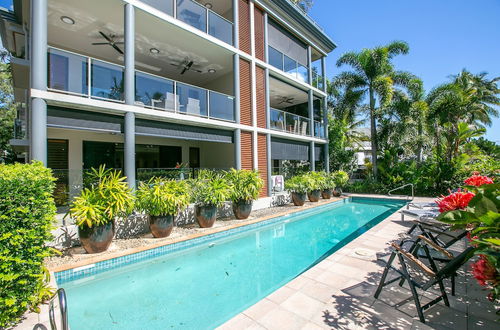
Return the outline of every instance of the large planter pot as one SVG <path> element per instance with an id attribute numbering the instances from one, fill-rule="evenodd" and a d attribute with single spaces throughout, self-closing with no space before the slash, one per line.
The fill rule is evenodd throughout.
<path id="1" fill-rule="evenodd" d="M 321 195 L 323 199 L 330 199 L 332 196 L 332 190 L 330 189 L 325 189 L 321 191 Z"/>
<path id="2" fill-rule="evenodd" d="M 252 206 L 253 202 L 252 200 L 248 201 L 244 200 L 240 200 L 232 203 L 233 212 L 236 218 L 241 220 L 243 219 L 247 219 L 249 216 L 252 210 Z"/>
<path id="3" fill-rule="evenodd" d="M 217 217 L 217 207 L 213 205 L 196 205 L 195 208 L 195 216 L 201 228 L 208 228 L 212 227 Z"/>
<path id="4" fill-rule="evenodd" d="M 150 216 L 149 226 L 152 234 L 155 238 L 161 238 L 168 237 L 171 233 L 173 229 L 174 225 L 174 215 L 165 215 L 163 216 Z"/>
<path id="5" fill-rule="evenodd" d="M 82 245 L 86 252 L 90 254 L 94 253 L 98 253 L 106 251 L 111 243 L 115 233 L 115 226 L 113 221 L 104 224 L 99 226 L 87 227 L 80 228 L 82 227 L 78 226 L 79 239 Z"/>
<path id="6" fill-rule="evenodd" d="M 333 191 L 333 196 L 338 197 L 340 197 L 342 194 L 342 189 L 337 187 L 337 189 L 336 187 Z"/>
<path id="7" fill-rule="evenodd" d="M 307 195 L 306 193 L 302 193 L 292 192 L 291 194 L 292 200 L 295 206 L 303 206 L 307 197 Z"/>
<path id="8" fill-rule="evenodd" d="M 320 198 L 321 193 L 320 190 L 313 190 L 310 192 L 308 192 L 308 197 L 310 202 L 318 202 Z"/>

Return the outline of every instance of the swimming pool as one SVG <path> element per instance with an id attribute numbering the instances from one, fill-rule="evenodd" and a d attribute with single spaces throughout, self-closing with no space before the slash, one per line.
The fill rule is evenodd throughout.
<path id="1" fill-rule="evenodd" d="M 352 198 L 304 211 L 193 240 L 158 248 L 84 267 L 55 274 L 58 285 L 67 291 L 69 321 L 71 329 L 166 329 L 173 328 L 202 329 L 213 328 L 223 323 L 288 282 L 323 258 L 333 253 L 341 247 L 373 226 L 404 205 L 402 200 Z"/>

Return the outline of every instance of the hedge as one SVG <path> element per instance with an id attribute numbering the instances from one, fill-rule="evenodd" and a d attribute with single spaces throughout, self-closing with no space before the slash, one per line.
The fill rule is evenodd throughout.
<path id="1" fill-rule="evenodd" d="M 51 290 L 47 287 L 48 281 L 48 275 L 43 263 L 45 257 L 51 255 L 52 250 L 44 245 L 51 239 L 51 229 L 56 210 L 52 194 L 54 187 L 54 179 L 50 170 L 38 162 L 31 164 L 0 165 L 0 324 L 0 328 L 12 325 L 28 310 L 37 310 L 39 304 L 49 296 Z"/>

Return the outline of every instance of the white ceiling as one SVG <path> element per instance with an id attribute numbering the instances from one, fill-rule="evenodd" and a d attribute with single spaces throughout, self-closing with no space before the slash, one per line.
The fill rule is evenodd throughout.
<path id="1" fill-rule="evenodd" d="M 270 102 L 270 106 L 278 109 L 294 105 L 303 103 L 308 102 L 308 93 L 300 89 L 294 87 L 280 80 L 273 78 L 269 78 Z M 282 102 L 286 98 L 290 102 Z"/>
<path id="2" fill-rule="evenodd" d="M 233 62 L 232 54 L 225 49 L 140 10 L 136 10 L 135 22 L 136 26 L 136 69 L 199 86 L 209 86 L 211 81 L 222 77 L 232 72 Z M 123 41 L 124 26 L 124 16 L 123 2 L 119 0 L 49 0 L 48 27 L 48 41 L 49 45 L 119 64 L 123 64 L 123 57 L 109 45 L 92 45 L 93 42 L 102 42 L 103 38 L 99 34 L 99 30 L 108 35 L 114 33 L 116 41 Z M 171 65 L 171 63 L 179 63 L 187 59 L 194 62 L 193 68 L 201 70 L 202 74 L 191 70 L 180 76 L 181 68 Z M 61 21 L 61 16 L 68 16 L 75 20 L 75 25 L 69 25 Z M 156 55 L 150 53 L 152 47 L 159 49 L 160 53 Z M 226 0 L 213 0 L 214 4 L 226 2 Z M 215 69 L 217 73 L 208 73 L 208 69 Z M 227 92 L 219 87 L 215 87 L 222 92 Z M 118 45 L 122 50 L 124 45 Z"/>

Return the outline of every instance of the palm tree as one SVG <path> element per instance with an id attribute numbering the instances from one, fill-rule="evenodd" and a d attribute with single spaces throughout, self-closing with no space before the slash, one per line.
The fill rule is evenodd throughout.
<path id="1" fill-rule="evenodd" d="M 497 117 L 499 113 L 495 107 L 500 105 L 499 89 L 497 83 L 500 79 L 500 76 L 490 80 L 486 79 L 486 73 L 481 73 L 476 75 L 464 70 L 459 74 L 454 76 L 452 81 L 437 87 L 428 94 L 427 101 L 430 107 L 429 120 L 429 127 L 434 131 L 434 135 L 437 153 L 439 157 L 443 157 L 442 147 L 443 137 L 445 138 L 446 152 L 446 158 L 449 162 L 458 155 L 458 145 L 460 145 L 459 137 L 465 126 L 460 123 L 465 123 L 471 130 L 483 128 L 491 125 L 492 117 Z"/>
<path id="2" fill-rule="evenodd" d="M 371 49 L 364 49 L 359 52 L 350 52 L 346 53 L 339 58 L 337 62 L 337 66 L 347 65 L 351 66 L 353 70 L 340 73 L 334 80 L 334 84 L 338 86 L 344 86 L 351 90 L 359 92 L 368 97 L 368 103 L 371 131 L 371 145 L 372 151 L 373 173 L 374 178 L 377 179 L 377 119 L 378 113 L 377 102 L 378 100 L 378 107 L 385 107 L 391 102 L 394 92 L 396 86 L 405 86 L 415 77 L 408 72 L 396 71 L 391 61 L 394 56 L 401 54 L 406 54 L 410 51 L 407 43 L 402 41 L 396 41 L 384 46 L 382 46 Z"/>

